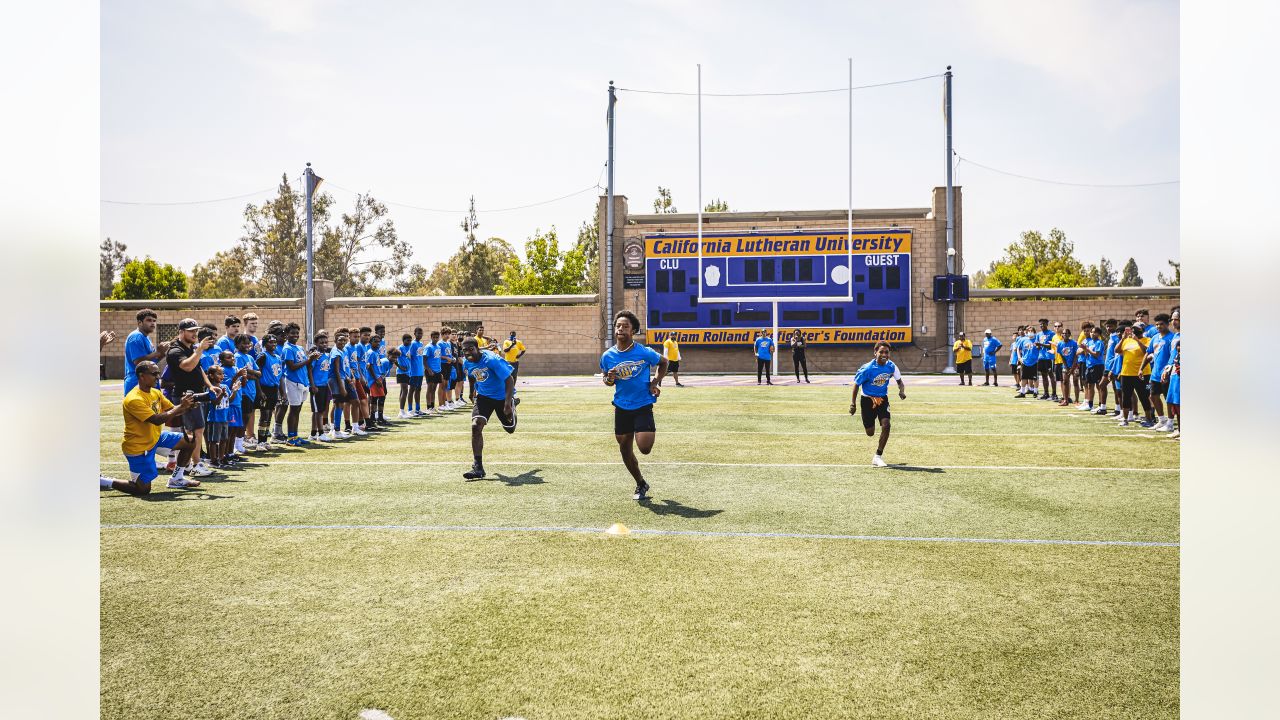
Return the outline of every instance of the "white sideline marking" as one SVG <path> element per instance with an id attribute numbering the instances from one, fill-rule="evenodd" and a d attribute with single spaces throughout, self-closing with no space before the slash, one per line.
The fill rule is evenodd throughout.
<path id="1" fill-rule="evenodd" d="M 359 717 L 362 720 L 395 720 L 389 714 L 382 710 L 376 709 L 365 709 L 360 712 Z"/>
<path id="2" fill-rule="evenodd" d="M 1180 468 L 1128 467 L 1036 466 L 935 465 L 891 464 L 886 469 L 934 469 L 1036 471 L 1046 470 L 1061 471 L 1171 472 L 1180 472 Z M 820 463 L 734 463 L 687 461 L 647 461 L 643 466 L 699 466 L 724 467 L 811 468 L 870 468 L 870 463 L 850 464 Z M 463 467 L 466 463 L 455 461 L 405 461 L 383 460 L 317 461 L 271 460 L 270 466 L 298 465 L 337 466 L 448 466 Z M 550 466 L 619 466 L 621 461 L 606 462 L 517 460 L 519 461 L 486 461 L 487 465 L 502 466 L 529 466 L 533 465 Z M 100 462 L 100 465 L 128 465 L 125 461 Z"/>
<path id="3" fill-rule="evenodd" d="M 836 540 L 1005 544 L 1078 545 L 1145 547 L 1180 547 L 1180 543 L 1135 541 L 996 538 L 932 537 L 857 535 L 809 533 L 643 529 L 631 529 L 631 534 L 708 537 L 813 539 Z M 561 526 L 513 526 L 407 525 L 353 525 L 213 524 L 102 524 L 101 529 L 282 530 L 382 530 L 418 532 L 530 532 L 553 533 L 604 533 L 606 528 Z"/>
<path id="4" fill-rule="evenodd" d="M 1158 436 L 1150 434 L 1130 432 L 1103 433 L 932 433 L 910 432 L 911 437 L 1068 437 L 1097 438 L 1101 437 L 1152 438 Z M 862 437 L 848 430 L 842 431 L 790 432 L 770 431 L 739 431 L 735 430 L 717 431 L 694 430 L 690 431 L 668 430 L 659 430 L 660 435 L 733 435 L 740 434 L 802 437 L 807 436 L 841 436 Z M 582 435 L 585 431 L 577 430 L 520 430 L 521 435 Z M 457 436 L 457 430 L 448 432 L 435 430 L 421 433 L 423 435 Z"/>

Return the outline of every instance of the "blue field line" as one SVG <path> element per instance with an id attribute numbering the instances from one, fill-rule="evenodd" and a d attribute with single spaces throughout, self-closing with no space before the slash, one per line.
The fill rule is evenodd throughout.
<path id="1" fill-rule="evenodd" d="M 1136 547 L 1180 547 L 1180 543 L 1135 541 L 991 538 L 931 537 L 857 535 L 775 532 L 632 529 L 629 534 L 704 537 L 732 537 L 908 542 L 1002 544 L 1113 546 Z M 355 525 L 213 524 L 102 524 L 100 529 L 247 530 L 383 530 L 418 532 L 525 532 L 548 533 L 605 533 L 605 528 L 561 526 L 480 526 L 440 525 Z"/>

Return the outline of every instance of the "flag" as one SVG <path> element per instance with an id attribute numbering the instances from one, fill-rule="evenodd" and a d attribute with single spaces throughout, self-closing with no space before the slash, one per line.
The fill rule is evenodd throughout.
<path id="1" fill-rule="evenodd" d="M 317 175 L 312 171 L 309 176 L 309 182 L 310 186 L 308 190 L 308 198 L 312 199 L 316 191 L 324 179 Z"/>

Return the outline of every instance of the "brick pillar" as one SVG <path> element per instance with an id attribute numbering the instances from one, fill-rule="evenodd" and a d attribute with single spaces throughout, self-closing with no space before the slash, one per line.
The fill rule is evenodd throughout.
<path id="1" fill-rule="evenodd" d="M 317 278 L 314 279 L 313 314 L 317 329 L 326 328 L 325 313 L 326 301 L 334 296 L 334 282 L 330 280 Z"/>

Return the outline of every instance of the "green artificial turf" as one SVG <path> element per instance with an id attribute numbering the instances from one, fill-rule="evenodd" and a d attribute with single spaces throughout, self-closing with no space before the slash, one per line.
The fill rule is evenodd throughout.
<path id="1" fill-rule="evenodd" d="M 463 482 L 471 457 L 466 414 L 405 422 L 379 437 L 306 450 L 281 450 L 245 469 L 209 478 L 199 491 L 168 491 L 161 478 L 147 500 L 102 491 L 102 714 L 104 718 L 355 718 L 362 708 L 384 709 L 392 718 L 833 717 L 912 718 L 1176 717 L 1178 684 L 1178 549 L 1174 547 L 1011 544 L 696 535 L 729 532 L 986 539 L 1178 542 L 1178 459 L 1176 442 L 1045 402 L 1014 400 L 1006 389 L 910 386 L 906 402 L 893 399 L 894 431 L 885 459 L 900 468 L 869 468 L 874 442 L 847 413 L 848 387 L 665 388 L 657 409 L 658 443 L 641 464 L 655 489 L 652 502 L 635 503 L 613 439 L 608 388 L 521 389 L 520 429 L 509 437 L 495 424 L 485 434 L 489 479 Z M 118 389 L 101 394 L 103 472 L 122 478 Z M 327 528 L 159 529 L 124 525 L 334 526 Z M 609 536 L 596 531 L 617 522 L 636 530 L 696 534 Z M 431 529 L 443 526 L 542 530 Z"/>

